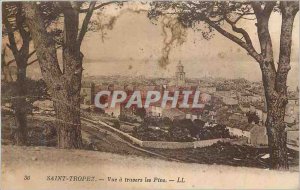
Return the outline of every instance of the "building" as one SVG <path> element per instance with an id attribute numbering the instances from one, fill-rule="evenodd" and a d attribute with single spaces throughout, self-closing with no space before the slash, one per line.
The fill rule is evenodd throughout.
<path id="1" fill-rule="evenodd" d="M 109 106 L 106 108 L 104 108 L 104 112 L 109 115 L 115 117 L 119 117 L 121 114 L 121 107 L 120 103 L 116 103 L 115 107 L 111 107 Z"/>
<path id="2" fill-rule="evenodd" d="M 226 126 L 226 129 L 228 129 L 230 135 L 236 137 L 244 137 L 248 139 L 250 138 L 250 134 L 249 130 L 243 129 L 245 130 L 238 128 Z"/>
<path id="3" fill-rule="evenodd" d="M 256 145 L 254 146 L 261 145 L 268 145 L 268 139 L 266 127 L 264 126 L 253 124 L 252 123 L 253 127 L 250 130 L 250 137 L 248 141 L 251 145 Z"/>
<path id="4" fill-rule="evenodd" d="M 263 97 L 259 95 L 255 94 L 245 93 L 241 93 L 243 94 L 240 94 L 238 98 L 239 98 L 240 103 L 250 103 L 257 102 L 261 102 L 263 101 Z"/>
<path id="5" fill-rule="evenodd" d="M 162 112 L 162 117 L 167 117 L 172 120 L 172 121 L 176 119 L 180 120 L 181 119 L 185 119 L 185 117 L 186 117 L 184 112 L 179 110 L 180 109 L 174 108 L 166 108 L 168 109 L 163 109 Z"/>
<path id="6" fill-rule="evenodd" d="M 299 130 L 288 130 L 287 133 L 287 144 L 290 145 L 294 146 L 299 147 Z"/>
<path id="7" fill-rule="evenodd" d="M 94 104 L 95 88 L 95 87 L 94 83 L 90 82 L 82 82 L 82 84 L 80 94 L 81 100 L 81 104 L 90 105 Z"/>
<path id="8" fill-rule="evenodd" d="M 224 91 L 217 91 L 215 92 L 215 96 L 222 99 L 223 103 L 226 105 L 232 106 L 233 105 L 238 105 L 238 100 L 236 99 L 237 97 L 236 92 L 232 90 L 226 90 Z"/>
<path id="9" fill-rule="evenodd" d="M 201 93 L 203 93 L 214 94 L 216 91 L 216 87 L 212 86 L 202 86 L 204 87 L 199 86 L 198 89 Z"/>
<path id="10" fill-rule="evenodd" d="M 228 129 L 231 136 L 247 138 L 247 142 L 250 144 L 255 146 L 268 145 L 268 138 L 267 134 L 266 127 L 265 127 L 261 125 L 253 124 L 252 123 L 244 126 L 242 127 L 244 128 L 237 128 L 232 126 L 230 127 L 227 126 L 226 128 Z"/>
<path id="11" fill-rule="evenodd" d="M 223 97 L 222 100 L 224 104 L 229 106 L 238 105 L 238 100 L 235 99 L 230 97 Z"/>
<path id="12" fill-rule="evenodd" d="M 239 107 L 243 113 L 246 113 L 250 111 L 251 105 L 249 104 L 244 104 L 246 105 L 240 104 L 239 103 Z"/>
<path id="13" fill-rule="evenodd" d="M 224 97 L 237 98 L 237 94 L 236 91 L 232 90 L 224 90 L 220 91 L 217 91 L 215 92 L 215 96 L 220 97 Z"/>
<path id="14" fill-rule="evenodd" d="M 290 99 L 288 100 L 288 104 L 286 106 L 285 117 L 284 119 L 286 123 L 298 123 L 299 121 L 299 103 L 298 99 L 294 98 L 295 99 Z"/>
<path id="15" fill-rule="evenodd" d="M 163 109 L 164 108 L 160 107 L 161 106 L 157 104 L 155 105 L 150 106 L 150 111 L 149 111 L 151 116 L 160 117 L 162 116 Z"/>
<path id="16" fill-rule="evenodd" d="M 186 113 L 185 118 L 187 119 L 191 119 L 193 121 L 196 119 L 200 119 L 202 118 L 202 114 L 204 109 L 202 108 L 203 109 L 199 108 L 195 108 L 197 109 L 190 109 L 186 110 Z"/>
<path id="17" fill-rule="evenodd" d="M 175 75 L 175 85 L 178 86 L 184 86 L 186 85 L 186 81 L 185 76 L 184 67 L 181 63 L 181 61 L 180 61 L 177 66 L 177 69 Z"/>
<path id="18" fill-rule="evenodd" d="M 210 94 L 206 93 L 201 93 L 200 96 L 200 102 L 206 104 L 211 101 L 212 98 Z"/>
<path id="19" fill-rule="evenodd" d="M 191 119 L 193 121 L 196 119 L 198 119 L 202 117 L 200 116 L 189 113 L 186 113 L 186 119 Z"/>
<path id="20" fill-rule="evenodd" d="M 33 106 L 34 108 L 33 113 L 37 113 L 38 114 L 42 113 L 49 114 L 55 114 L 54 108 L 54 104 L 53 101 L 49 100 L 38 100 L 34 102 L 33 101 Z M 7 107 L 7 108 L 11 108 L 11 106 Z M 8 109 L 10 110 L 12 109 Z"/>

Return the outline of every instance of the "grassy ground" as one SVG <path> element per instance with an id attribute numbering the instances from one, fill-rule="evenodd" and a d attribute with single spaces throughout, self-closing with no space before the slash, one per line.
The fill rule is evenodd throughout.
<path id="1" fill-rule="evenodd" d="M 175 151 L 174 150 L 158 149 L 151 149 L 152 151 L 157 152 L 166 156 L 170 157 L 187 162 L 205 164 L 217 164 L 235 166 L 253 167 L 260 168 L 268 168 L 269 159 L 268 156 L 268 148 L 257 148 L 249 146 L 243 145 L 233 145 L 229 143 L 223 143 L 219 142 L 211 146 L 202 148 L 192 149 L 179 149 Z M 289 163 L 292 171 L 298 170 L 299 164 L 299 152 L 294 151 L 289 149 Z"/>
<path id="2" fill-rule="evenodd" d="M 298 180 L 298 172 L 284 172 L 253 168 L 203 164 L 173 162 L 157 159 L 131 155 L 123 155 L 96 151 L 76 150 L 66 150 L 47 147 L 28 147 L 4 145 L 2 148 L 2 171 L 4 171 L 1 176 L 1 189 L 6 190 L 10 189 L 19 190 L 25 190 L 29 189 L 33 190 L 66 189 L 78 190 L 87 189 L 187 189 L 299 189 Z M 47 176 L 62 176 L 90 176 L 95 177 L 98 181 L 48 181 Z M 145 177 L 153 179 L 156 178 L 167 179 L 166 183 L 155 182 L 129 183 L 124 182 L 125 178 L 135 179 L 139 178 L 144 179 Z M 108 177 L 119 179 L 123 177 L 123 182 L 109 182 Z M 178 176 L 180 179 L 184 178 L 185 183 L 177 183 Z M 24 180 L 24 175 L 31 176 L 30 180 Z"/>
<path id="3" fill-rule="evenodd" d="M 124 143 L 119 139 L 111 135 L 105 130 L 98 130 L 91 128 L 89 123 L 82 121 L 82 135 L 83 139 L 84 149 L 105 152 L 118 153 L 116 154 L 129 155 L 127 154 L 142 156 L 150 156 L 133 148 Z M 54 118 L 40 115 L 36 116 L 28 116 L 28 134 L 30 135 L 28 139 L 28 146 L 40 146 L 55 147 L 57 143 L 56 139 L 57 139 L 56 133 L 52 134 L 45 128 L 49 128 L 53 127 L 55 130 L 55 125 Z M 11 116 L 2 117 L 2 124 L 1 128 L 2 136 L 2 145 L 14 145 L 13 134 L 12 136 L 14 130 L 12 126 L 14 125 L 14 118 Z"/>
<path id="4" fill-rule="evenodd" d="M 175 150 L 157 149 L 149 149 L 150 151 L 155 152 L 169 158 L 173 158 L 184 162 L 215 165 L 213 164 L 221 165 L 240 166 L 262 168 L 268 168 L 268 158 L 263 157 L 268 155 L 268 150 L 265 148 L 256 148 L 248 146 L 234 145 L 227 143 L 218 143 L 209 147 L 193 149 L 179 149 Z M 129 146 L 119 137 L 104 129 L 96 129 L 90 128 L 91 124 L 84 121 L 82 121 L 82 133 L 84 145 L 84 149 L 105 152 L 115 153 L 123 155 L 134 155 L 146 157 L 151 156 L 148 154 L 140 151 Z M 45 146 L 56 147 L 56 135 L 45 129 L 55 126 L 54 118 L 43 116 L 28 116 L 28 129 L 30 134 L 29 143 L 30 146 Z M 1 128 L 2 132 L 2 145 L 10 145 L 14 144 L 12 136 L 13 128 L 13 117 L 9 116 L 5 117 L 2 117 L 2 124 Z M 292 171 L 298 171 L 299 161 L 299 157 L 298 152 L 290 150 L 289 153 L 289 161 Z"/>

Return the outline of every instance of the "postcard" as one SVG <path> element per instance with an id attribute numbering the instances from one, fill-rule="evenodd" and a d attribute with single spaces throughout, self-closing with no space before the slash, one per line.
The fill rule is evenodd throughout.
<path id="1" fill-rule="evenodd" d="M 299 1 L 45 1 L 2 1 L 1 93 L 1 189 L 5 190 L 134 189 L 299 189 Z"/>

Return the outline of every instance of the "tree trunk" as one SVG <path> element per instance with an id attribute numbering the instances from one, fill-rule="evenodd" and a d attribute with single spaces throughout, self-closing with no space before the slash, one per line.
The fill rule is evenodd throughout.
<path id="1" fill-rule="evenodd" d="M 270 154 L 270 168 L 280 170 L 286 170 L 290 167 L 288 165 L 287 144 L 286 146 L 287 138 L 287 134 L 285 130 L 286 124 L 284 123 L 285 109 L 287 102 L 287 98 L 286 94 L 282 94 L 275 96 L 266 98 L 267 100 L 268 110 L 266 123 L 268 139 Z"/>
<path id="2" fill-rule="evenodd" d="M 69 149 L 73 148 L 77 149 L 82 148 L 81 126 L 80 113 L 80 95 L 82 72 L 82 56 L 79 50 L 76 50 L 75 52 L 65 49 L 63 53 L 64 71 L 62 86 L 53 90 L 53 94 L 55 98 L 55 109 L 57 118 L 58 134 L 58 148 L 65 148 Z"/>
<path id="3" fill-rule="evenodd" d="M 38 58 L 44 80 L 49 88 L 54 103 L 57 121 L 58 141 L 58 148 L 81 148 L 82 144 L 80 122 L 80 93 L 82 69 L 82 56 L 79 50 L 79 46 L 71 40 L 64 41 L 63 60 L 63 71 L 61 71 L 58 60 L 55 42 L 51 36 L 49 36 L 44 26 L 44 21 L 39 8 L 35 3 L 29 2 L 24 2 L 23 5 L 25 10 L 26 22 L 30 31 L 31 36 L 35 46 L 37 57 Z M 67 30 L 66 34 L 73 33 L 73 30 Z M 70 53 L 69 49 L 76 49 Z M 70 35 L 66 35 L 66 38 L 69 39 Z M 71 26 L 73 25 L 68 23 L 67 26 Z M 74 38 L 76 36 L 69 34 Z"/>
<path id="4" fill-rule="evenodd" d="M 77 149 L 82 148 L 81 127 L 80 117 L 79 102 L 72 99 L 69 98 L 71 97 L 66 97 L 64 92 L 57 92 L 55 96 L 57 100 L 55 103 L 56 120 L 57 124 L 58 142 L 58 148 L 75 149 Z"/>
<path id="5" fill-rule="evenodd" d="M 12 82 L 13 80 L 12 75 L 11 77 L 11 73 L 9 69 L 10 69 L 9 66 L 5 65 L 2 66 L 3 81 L 6 82 Z"/>
<path id="6" fill-rule="evenodd" d="M 3 80 L 5 82 L 11 82 L 13 81 L 10 70 L 8 69 L 10 69 L 8 64 L 6 63 L 5 58 L 5 47 L 3 51 L 1 54 L 1 65 Z"/>
<path id="7" fill-rule="evenodd" d="M 289 166 L 288 167 L 287 142 L 287 134 L 285 130 L 286 125 L 284 121 L 285 113 L 285 109 L 288 102 L 287 93 L 287 79 L 288 73 L 291 68 L 290 64 L 290 60 L 292 41 L 292 35 L 294 19 L 299 9 L 299 2 L 294 2 L 280 2 L 280 7 L 282 14 L 282 20 L 280 40 L 280 50 L 277 71 L 271 75 L 270 79 L 276 83 L 269 82 L 269 87 L 266 92 L 266 97 L 268 110 L 268 114 L 266 124 L 268 133 L 270 153 L 270 160 L 271 168 L 281 170 L 287 170 Z"/>
<path id="8" fill-rule="evenodd" d="M 17 74 L 16 86 L 17 88 L 17 97 L 14 97 L 13 101 L 12 102 L 15 113 L 15 119 L 17 130 L 16 128 L 15 135 L 15 143 L 18 145 L 26 145 L 27 143 L 27 119 L 26 114 L 27 116 L 26 95 L 26 64 L 19 64 Z"/>

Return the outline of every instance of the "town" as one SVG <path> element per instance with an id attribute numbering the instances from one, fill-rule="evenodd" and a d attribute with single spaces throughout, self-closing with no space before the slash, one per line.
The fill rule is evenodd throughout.
<path id="1" fill-rule="evenodd" d="M 198 78 L 189 78 L 184 69 L 184 64 L 178 61 L 174 77 L 160 78 L 140 76 L 123 76 L 119 75 L 107 76 L 84 76 L 80 93 L 81 99 L 81 116 L 83 120 L 83 139 L 85 148 L 93 150 L 100 150 L 112 152 L 121 152 L 125 150 L 111 147 L 111 139 L 106 140 L 108 132 L 120 136 L 133 145 L 159 155 L 163 154 L 169 158 L 200 163 L 214 163 L 245 166 L 268 167 L 266 163 L 269 158 L 268 147 L 268 137 L 265 124 L 267 117 L 267 113 L 263 87 L 261 82 L 249 81 L 243 78 L 231 79 L 206 77 Z M 31 138 L 29 144 L 34 145 L 40 145 L 42 141 L 38 140 L 41 136 L 44 140 L 42 145 L 55 146 L 57 137 L 55 125 L 51 120 L 55 116 L 54 103 L 48 95 L 47 91 L 38 92 L 45 98 L 33 99 L 30 110 L 33 124 L 28 133 Z M 293 163 L 298 167 L 297 155 L 299 144 L 299 103 L 298 99 L 299 89 L 288 89 L 288 102 L 285 113 L 285 120 L 287 136 L 287 146 L 293 156 Z M 12 119 L 12 104 L 5 100 L 2 106 L 3 114 L 3 122 L 5 124 L 4 143 L 15 143 L 11 137 L 15 134 Z M 106 132 L 96 138 L 90 124 L 103 126 Z M 31 86 L 42 86 L 38 89 L 45 89 L 41 80 Z M 216 155 L 215 151 L 224 150 L 227 154 L 223 155 L 222 151 Z M 132 152 L 131 148 L 125 151 Z M 211 157 L 208 161 L 205 156 Z M 41 121 L 42 125 L 37 125 Z"/>
<path id="2" fill-rule="evenodd" d="M 198 104 L 199 97 L 200 95 L 200 91 L 181 91 L 184 96 L 182 102 L 178 102 L 179 95 L 180 91 L 175 91 L 172 96 L 169 96 L 169 91 L 164 91 L 162 96 L 159 91 L 148 91 L 143 106 L 143 103 L 140 91 L 134 91 L 132 94 L 128 95 L 129 99 L 125 107 L 129 108 L 135 105 L 138 108 L 147 108 L 152 104 L 158 102 L 162 98 L 160 107 L 164 108 L 166 106 L 167 102 L 168 101 L 172 101 L 171 106 L 173 108 L 177 106 L 178 103 L 180 108 L 187 108 L 191 107 L 188 103 L 190 95 L 193 94 L 193 103 L 191 106 L 192 108 L 199 108 L 203 106 L 203 104 Z M 96 107 L 100 108 L 115 107 L 117 103 L 121 103 L 126 100 L 127 96 L 127 93 L 123 91 L 114 91 L 112 94 L 112 100 L 108 106 L 107 102 L 103 104 L 102 104 L 100 100 L 103 95 L 106 95 L 106 100 L 111 93 L 110 91 L 102 91 L 97 93 L 94 100 L 95 104 Z"/>
<path id="3" fill-rule="evenodd" d="M 132 77 L 116 76 L 91 77 L 85 78 L 81 91 L 82 103 L 82 108 L 91 111 L 98 107 L 97 104 L 106 105 L 102 110 L 101 113 L 111 118 L 115 118 L 114 125 L 117 121 L 117 127 L 123 131 L 145 140 L 190 141 L 196 140 L 211 139 L 221 137 L 232 137 L 245 140 L 243 142 L 256 146 L 266 146 L 268 142 L 266 127 L 264 125 L 267 115 L 263 88 L 261 82 L 251 82 L 244 79 L 224 79 L 212 78 L 190 79 L 186 77 L 183 64 L 179 62 L 173 78 L 146 78 L 141 76 L 136 78 Z M 298 100 L 299 88 L 289 91 L 289 100 L 286 109 L 285 121 L 287 126 L 288 142 L 288 146 L 297 150 L 299 140 L 298 133 L 299 129 L 298 125 L 299 121 L 299 104 Z M 186 137 L 169 139 L 165 134 L 175 120 L 186 124 L 187 120 L 192 121 L 187 125 L 195 125 L 194 129 L 190 128 L 188 133 L 181 131 Z M 206 135 L 200 128 L 212 130 L 212 128 L 220 126 L 225 126 L 224 130 L 219 130 L 220 134 Z M 105 91 L 107 95 L 116 91 L 124 93 L 124 97 L 120 96 L 99 96 L 96 98 L 98 91 Z M 201 102 L 197 108 L 192 108 L 182 106 L 179 102 L 192 104 L 196 101 Z M 152 98 L 150 93 L 151 101 L 146 101 L 149 96 L 149 92 L 156 92 L 159 96 Z M 151 132 L 139 132 L 145 125 L 149 128 Z M 134 99 L 141 102 L 132 104 Z M 159 95 L 166 93 L 169 97 Z M 143 101 L 148 106 L 142 106 Z M 134 93 L 138 91 L 138 98 Z M 106 81 L 99 84 L 98 81 Z M 94 102 L 95 99 L 100 102 Z M 151 133 L 157 133 L 155 136 Z"/>
<path id="4" fill-rule="evenodd" d="M 7 0 L 2 3 L 1 88 L 1 189 L 99 189 L 292 189 L 299 188 L 299 39 L 299 1 L 110 1 L 15 1 Z"/>

